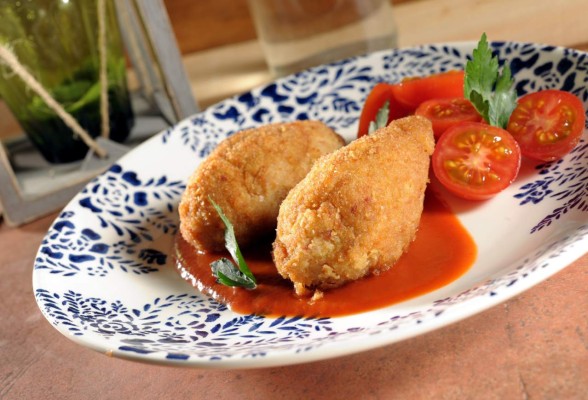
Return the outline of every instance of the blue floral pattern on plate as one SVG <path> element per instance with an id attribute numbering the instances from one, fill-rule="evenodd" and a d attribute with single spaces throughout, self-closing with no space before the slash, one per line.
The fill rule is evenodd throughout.
<path id="1" fill-rule="evenodd" d="M 337 356 L 391 343 L 452 323 L 505 300 L 546 279 L 585 253 L 588 243 L 588 146 L 586 136 L 568 157 L 553 163 L 530 166 L 507 191 L 475 208 L 460 208 L 460 202 L 445 193 L 446 199 L 478 244 L 479 256 L 470 271 L 456 281 L 432 293 L 380 310 L 340 318 L 270 317 L 236 314 L 190 287 L 174 270 L 173 239 L 178 227 L 177 206 L 189 175 L 220 141 L 239 130 L 273 122 L 318 118 L 352 141 L 362 104 L 373 84 L 382 81 L 396 82 L 407 76 L 424 75 L 463 67 L 474 43 L 431 45 L 374 53 L 310 69 L 221 102 L 154 137 L 87 185 L 54 221 L 38 252 L 33 277 L 36 300 L 45 317 L 61 332 L 74 341 L 110 355 L 151 362 L 190 366 L 230 368 L 289 364 Z M 501 60 L 508 60 L 513 71 L 519 95 L 545 88 L 569 90 L 588 104 L 588 54 L 572 50 L 524 43 L 495 42 L 491 45 Z"/>

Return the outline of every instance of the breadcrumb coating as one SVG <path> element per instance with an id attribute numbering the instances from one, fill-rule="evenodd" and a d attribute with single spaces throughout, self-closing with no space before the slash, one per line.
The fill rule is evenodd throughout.
<path id="1" fill-rule="evenodd" d="M 221 142 L 216 148 L 199 166 L 190 178 L 179 206 L 180 230 L 185 240 L 201 251 L 219 251 L 224 249 L 224 226 L 210 202 L 209 197 L 218 204 L 234 226 L 236 238 L 240 246 L 246 246 L 257 238 L 275 230 L 279 206 L 288 193 L 308 172 L 318 158 L 343 146 L 345 141 L 325 124 L 318 121 L 297 121 L 289 123 L 278 123 L 238 132 Z"/>
<path id="2" fill-rule="evenodd" d="M 414 239 L 423 209 L 424 195 L 427 183 L 430 158 L 434 148 L 434 139 L 431 124 L 426 118 L 412 116 L 397 120 L 370 135 L 361 138 L 317 161 L 305 178 L 293 188 L 280 206 L 277 227 L 277 235 L 273 249 L 273 258 L 279 273 L 292 281 L 297 294 L 305 294 L 310 290 L 335 288 L 347 282 L 388 269 L 395 263 Z"/>

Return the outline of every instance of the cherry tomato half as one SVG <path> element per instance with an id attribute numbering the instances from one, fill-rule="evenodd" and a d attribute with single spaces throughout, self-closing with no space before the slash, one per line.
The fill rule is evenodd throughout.
<path id="1" fill-rule="evenodd" d="M 398 84 L 392 86 L 393 95 L 400 104 L 413 111 L 422 103 L 428 100 L 434 99 L 447 98 L 464 97 L 464 71 L 454 70 L 424 77 L 408 78 Z"/>
<path id="2" fill-rule="evenodd" d="M 375 120 L 377 113 L 387 100 L 389 103 L 389 110 L 388 123 L 393 120 L 409 115 L 411 112 L 400 105 L 393 96 L 391 89 L 393 85 L 385 83 L 377 83 L 368 96 L 364 104 L 360 117 L 358 129 L 358 137 L 368 134 L 370 122 Z"/>
<path id="3" fill-rule="evenodd" d="M 464 122 L 450 128 L 438 139 L 432 158 L 432 166 L 435 175 L 442 185 L 455 195 L 468 200 L 482 200 L 490 198 L 506 188 L 514 181 L 520 168 L 521 158 L 520 148 L 515 140 L 506 130 L 485 124 L 472 122 Z"/>
<path id="4" fill-rule="evenodd" d="M 429 100 L 421 103 L 415 111 L 415 115 L 419 115 L 429 119 L 432 123 L 434 134 L 437 139 L 449 128 L 461 122 L 481 122 L 482 118 L 470 101 L 462 97 L 457 98 L 435 99 Z"/>
<path id="5" fill-rule="evenodd" d="M 537 160 L 548 161 L 559 159 L 572 150 L 580 141 L 586 121 L 585 112 L 581 101 L 571 93 L 558 90 L 544 90 L 524 95 L 518 102 L 517 106 L 511 115 L 507 129 L 519 143 L 523 155 Z"/>

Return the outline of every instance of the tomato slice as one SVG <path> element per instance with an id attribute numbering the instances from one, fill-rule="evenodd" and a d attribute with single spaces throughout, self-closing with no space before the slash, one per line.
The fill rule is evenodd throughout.
<path id="1" fill-rule="evenodd" d="M 393 96 L 391 89 L 393 85 L 385 83 L 377 83 L 368 96 L 364 104 L 360 117 L 358 129 L 358 137 L 368 134 L 370 122 L 375 120 L 377 113 L 387 100 L 389 103 L 389 110 L 388 123 L 393 120 L 409 115 L 411 112 L 399 104 Z"/>
<path id="2" fill-rule="evenodd" d="M 432 158 L 433 172 L 441 184 L 449 191 L 462 198 L 470 200 L 482 200 L 490 198 L 506 188 L 514 181 L 520 168 L 521 158 L 520 148 L 515 140 L 506 130 L 485 124 L 473 122 L 464 122 L 450 128 L 438 139 Z"/>
<path id="3" fill-rule="evenodd" d="M 568 92 L 557 90 L 545 90 L 524 95 L 518 102 L 517 106 L 511 115 L 507 129 L 519 143 L 523 156 L 542 161 L 551 161 L 561 158 L 575 147 L 580 140 L 585 126 L 586 118 L 582 103 L 579 98 Z"/>
<path id="4" fill-rule="evenodd" d="M 449 128 L 461 122 L 481 122 L 483 118 L 477 111 L 470 101 L 462 97 L 457 98 L 435 99 L 429 100 L 421 103 L 415 111 L 415 115 L 419 115 L 431 120 L 435 137 L 438 138 Z"/>
<path id="5" fill-rule="evenodd" d="M 414 111 L 422 103 L 428 100 L 446 98 L 464 97 L 464 71 L 454 70 L 424 77 L 408 78 L 392 87 L 392 91 L 397 101 L 408 109 Z"/>

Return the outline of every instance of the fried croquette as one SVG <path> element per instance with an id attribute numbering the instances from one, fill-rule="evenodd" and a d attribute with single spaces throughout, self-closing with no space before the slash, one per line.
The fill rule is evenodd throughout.
<path id="1" fill-rule="evenodd" d="M 431 123 L 423 117 L 407 117 L 393 122 L 387 127 L 359 139 L 317 161 L 305 178 L 292 189 L 280 207 L 277 226 L 277 235 L 273 249 L 273 258 L 279 274 L 293 282 L 296 293 L 300 295 L 316 289 L 323 290 L 337 287 L 370 274 L 376 274 L 391 267 L 403 253 L 414 239 L 422 213 L 425 189 L 427 184 L 430 158 L 434 148 L 434 141 Z"/>
<path id="2" fill-rule="evenodd" d="M 201 251 L 219 251 L 224 249 L 224 226 L 208 198 L 217 203 L 234 226 L 236 238 L 240 246 L 245 246 L 256 238 L 275 231 L 279 205 L 289 192 L 308 172 L 315 161 L 321 156 L 336 150 L 344 145 L 344 140 L 325 124 L 318 121 L 298 121 L 290 123 L 277 123 L 239 132 L 222 141 L 217 147 L 199 166 L 190 178 L 179 206 L 180 230 L 185 240 Z"/>

